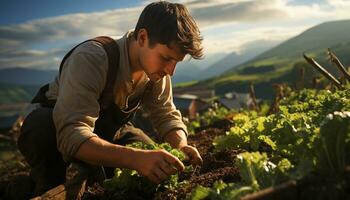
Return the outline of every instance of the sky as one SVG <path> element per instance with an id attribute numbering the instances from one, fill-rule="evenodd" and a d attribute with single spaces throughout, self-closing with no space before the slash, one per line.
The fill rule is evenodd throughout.
<path id="1" fill-rule="evenodd" d="M 25 2 L 18 0 L 0 0 L 0 69 L 14 67 L 20 67 L 42 69 L 57 69 L 62 58 L 67 51 L 77 43 L 96 36 L 102 35 L 121 36 L 128 30 L 133 29 L 143 8 L 152 1 L 113 0 L 50 0 L 45 1 L 29 0 Z M 222 0 L 178 0 L 170 2 L 184 3 L 196 21 L 204 39 L 203 44 L 205 51 L 205 58 L 201 61 L 190 60 L 200 66 L 206 67 L 230 52 L 243 53 L 249 49 L 262 45 L 276 45 L 322 22 L 344 19 L 350 19 L 350 0 Z"/>

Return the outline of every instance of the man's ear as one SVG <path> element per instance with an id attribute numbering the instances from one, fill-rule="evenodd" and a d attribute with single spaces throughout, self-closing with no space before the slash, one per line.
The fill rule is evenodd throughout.
<path id="1" fill-rule="evenodd" d="M 140 47 L 145 47 L 148 43 L 148 34 L 146 29 L 143 28 L 139 30 L 138 33 L 137 37 L 137 41 Z"/>

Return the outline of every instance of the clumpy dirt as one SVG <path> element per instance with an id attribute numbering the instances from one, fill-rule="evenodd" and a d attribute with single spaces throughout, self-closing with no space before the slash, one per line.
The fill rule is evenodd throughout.
<path id="1" fill-rule="evenodd" d="M 225 134 L 226 128 L 208 128 L 204 130 L 201 130 L 194 135 L 189 135 L 188 140 L 189 144 L 195 146 L 200 153 L 203 159 L 203 165 L 195 170 L 194 172 L 186 173 L 179 173 L 179 181 L 187 180 L 187 183 L 174 190 L 169 190 L 158 192 L 152 196 L 145 196 L 145 194 L 138 194 L 126 191 L 119 191 L 109 195 L 102 187 L 97 184 L 89 187 L 88 188 L 84 195 L 84 200 L 91 199 L 116 199 L 120 200 L 127 199 L 143 200 L 148 199 L 166 200 L 179 199 L 185 199 L 195 187 L 199 185 L 211 187 L 215 181 L 222 180 L 226 182 L 236 182 L 240 181 L 239 173 L 233 162 L 236 156 L 241 151 L 235 150 L 229 150 L 215 153 L 212 143 L 214 138 L 217 136 Z"/>
<path id="2" fill-rule="evenodd" d="M 151 196 L 147 196 L 128 191 L 119 191 L 109 195 L 102 187 L 96 184 L 85 192 L 84 199 L 111 199 L 124 200 L 128 199 L 143 200 L 149 199 L 162 200 L 167 200 L 184 199 L 188 197 L 193 189 L 200 185 L 208 187 L 212 186 L 216 181 L 221 180 L 225 182 L 239 182 L 240 180 L 239 172 L 233 163 L 236 157 L 236 155 L 242 152 L 241 150 L 227 150 L 219 152 L 215 152 L 212 143 L 214 138 L 225 133 L 226 129 L 212 128 L 201 130 L 194 135 L 190 135 L 188 138 L 189 144 L 197 147 L 203 159 L 203 166 L 194 172 L 188 173 L 182 173 L 178 176 L 181 181 L 186 179 L 187 183 L 173 190 L 167 190 L 159 192 Z M 252 198 L 247 197 L 247 199 L 261 200 L 274 199 L 301 200 L 310 199 L 335 199 L 339 200 L 346 199 L 350 199 L 350 186 L 349 182 L 350 178 L 350 167 L 347 168 L 346 175 L 346 181 L 337 184 L 331 181 L 326 182 L 323 176 L 312 174 L 297 182 L 297 186 L 290 186 L 282 190 L 273 190 L 259 194 L 258 193 Z"/>
<path id="3" fill-rule="evenodd" d="M 229 182 L 236 182 L 240 180 L 238 171 L 236 167 L 234 167 L 233 160 L 240 151 L 236 150 L 230 150 L 219 152 L 215 152 L 212 144 L 213 140 L 216 136 L 223 135 L 229 127 L 228 120 L 220 122 L 217 122 L 212 126 L 205 127 L 205 129 L 197 130 L 197 133 L 188 137 L 189 144 L 195 146 L 200 153 L 203 159 L 203 165 L 195 170 L 194 172 L 184 172 L 179 174 L 179 181 L 187 180 L 187 183 L 174 190 L 167 190 L 159 192 L 150 196 L 145 196 L 145 194 L 139 194 L 129 191 L 106 192 L 104 188 L 97 183 L 90 183 L 83 196 L 83 200 L 98 199 L 114 199 L 118 200 L 129 199 L 137 200 L 154 199 L 160 200 L 175 199 L 185 199 L 195 187 L 199 185 L 211 187 L 215 181 L 221 180 Z M 2 163 L 0 175 L 0 194 L 4 194 L 9 184 L 16 185 L 20 183 L 27 184 L 29 185 L 29 168 L 24 159 L 16 148 L 15 141 L 6 146 L 12 146 L 14 148 L 14 156 L 8 161 Z"/>
<path id="4" fill-rule="evenodd" d="M 178 188 L 174 190 L 170 190 L 162 192 L 159 193 L 155 195 L 155 199 L 160 200 L 170 199 L 168 200 L 176 199 L 183 199 L 187 197 L 196 186 L 200 185 L 209 187 L 212 186 L 215 181 L 221 180 L 231 182 L 240 180 L 239 177 L 237 168 L 233 167 L 222 167 L 224 168 L 219 168 L 206 173 L 195 175 L 189 178 L 188 180 L 188 184 L 183 187 Z"/>
<path id="5" fill-rule="evenodd" d="M 11 134 L 6 132 L 7 133 L 0 133 L 0 199 L 4 199 L 4 195 L 7 190 L 13 190 L 14 187 L 18 192 L 24 187 L 20 187 L 26 184 L 30 185 L 31 180 L 29 177 L 29 167 L 24 158 L 20 153 L 17 148 L 16 144 L 15 139 L 11 137 Z M 23 189 L 27 190 L 28 186 Z"/>
<path id="6" fill-rule="evenodd" d="M 213 140 L 216 136 L 224 135 L 230 126 L 226 120 L 204 129 L 198 129 L 195 135 L 189 135 L 188 140 L 189 144 L 195 146 L 200 153 L 203 159 L 203 165 L 191 172 L 183 172 L 179 174 L 179 181 L 186 181 L 186 183 L 173 190 L 160 191 L 150 195 L 138 193 L 134 191 L 121 190 L 114 192 L 108 192 L 102 186 L 95 182 L 90 183 L 83 196 L 83 200 L 103 199 L 128 200 L 147 200 L 151 199 L 160 200 L 165 200 L 184 199 L 188 197 L 193 189 L 200 185 L 208 187 L 212 186 L 216 181 L 221 180 L 225 182 L 240 182 L 239 172 L 233 163 L 237 154 L 241 153 L 241 150 L 227 150 L 215 152 L 212 144 Z M 350 165 L 345 172 L 345 180 L 342 182 L 335 182 L 325 180 L 323 176 L 318 174 L 311 174 L 297 182 L 297 186 L 293 186 L 282 191 L 271 191 L 262 195 L 256 194 L 253 200 L 274 199 L 319 199 L 350 199 Z M 20 193 L 25 193 L 31 191 L 30 185 L 34 185 L 29 177 L 29 168 L 23 157 L 17 150 L 15 142 L 8 139 L 8 137 L 0 137 L 0 199 L 26 199 L 19 196 Z M 3 196 L 6 190 L 17 196 L 7 198 Z"/>
<path id="7" fill-rule="evenodd" d="M 197 173 L 191 174 L 180 174 L 180 180 L 187 180 L 189 184 L 187 184 L 182 187 L 175 190 L 171 190 L 162 192 L 155 194 L 155 199 L 159 200 L 184 199 L 196 186 L 200 185 L 209 187 L 212 186 L 215 181 L 221 180 L 229 182 L 236 182 L 240 180 L 238 169 L 234 166 L 233 162 L 235 157 L 240 151 L 232 150 L 224 151 L 216 153 L 213 152 L 213 147 L 212 142 L 215 137 L 221 135 L 225 133 L 224 129 L 213 128 L 209 128 L 188 137 L 188 141 L 190 145 L 196 146 L 201 155 L 203 159 L 203 165 Z"/>

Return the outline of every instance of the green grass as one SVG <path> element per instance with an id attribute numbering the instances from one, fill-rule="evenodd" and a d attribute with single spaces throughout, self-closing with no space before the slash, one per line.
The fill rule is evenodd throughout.
<path id="1" fill-rule="evenodd" d="M 18 150 L 14 141 L 0 138 L 0 176 L 2 176 L 6 174 L 9 174 L 9 171 L 16 171 L 26 169 L 27 167 L 23 157 L 19 151 Z"/>
<path id="2" fill-rule="evenodd" d="M 188 87 L 193 85 L 199 82 L 195 80 L 196 81 L 191 81 L 178 83 L 173 86 L 179 88 L 184 87 Z"/>
<path id="3" fill-rule="evenodd" d="M 8 104 L 19 103 L 28 102 L 31 100 L 38 89 L 40 87 L 31 85 L 27 86 L 22 86 L 0 83 L 0 104 Z"/>
<path id="4" fill-rule="evenodd" d="M 228 92 L 236 91 L 245 93 L 249 92 L 249 84 L 253 81 L 256 93 L 258 98 L 272 99 L 276 93 L 271 85 L 279 83 L 286 83 L 293 86 L 299 78 L 299 70 L 302 66 L 306 71 L 304 81 L 304 85 L 311 86 L 312 79 L 316 76 L 322 77 L 322 75 L 306 62 L 303 57 L 303 53 L 315 59 L 320 64 L 337 77 L 340 75 L 339 71 L 328 61 L 327 48 L 329 48 L 335 53 L 345 66 L 350 66 L 350 37 L 349 33 L 350 29 L 350 20 L 344 20 L 335 22 L 325 23 L 310 29 L 299 35 L 264 53 L 255 58 L 232 69 L 218 76 L 198 82 L 192 86 L 200 85 L 215 89 L 216 95 L 222 95 Z M 345 27 L 344 25 L 349 25 Z"/>

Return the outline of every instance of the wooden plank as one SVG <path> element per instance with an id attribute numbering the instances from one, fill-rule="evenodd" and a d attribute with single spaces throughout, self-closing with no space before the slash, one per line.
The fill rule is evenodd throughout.
<path id="1" fill-rule="evenodd" d="M 290 181 L 283 183 L 274 187 L 267 188 L 265 189 L 252 194 L 249 194 L 243 197 L 242 200 L 281 200 L 279 199 L 288 200 L 296 200 L 297 198 L 297 182 L 295 181 Z"/>
<path id="2" fill-rule="evenodd" d="M 304 54 L 304 57 L 306 61 L 316 69 L 329 80 L 334 84 L 335 84 L 336 87 L 340 89 L 343 89 L 343 86 L 339 80 L 337 79 L 331 74 L 323 67 L 313 59 L 309 57 Z"/>
<path id="3" fill-rule="evenodd" d="M 67 180 L 65 184 L 62 184 L 56 187 L 51 189 L 40 196 L 32 198 L 32 200 L 51 200 L 76 199 L 80 200 L 83 195 L 89 175 L 92 173 L 92 169 L 86 166 L 75 164 L 75 166 L 68 170 L 71 170 L 72 177 Z"/>

